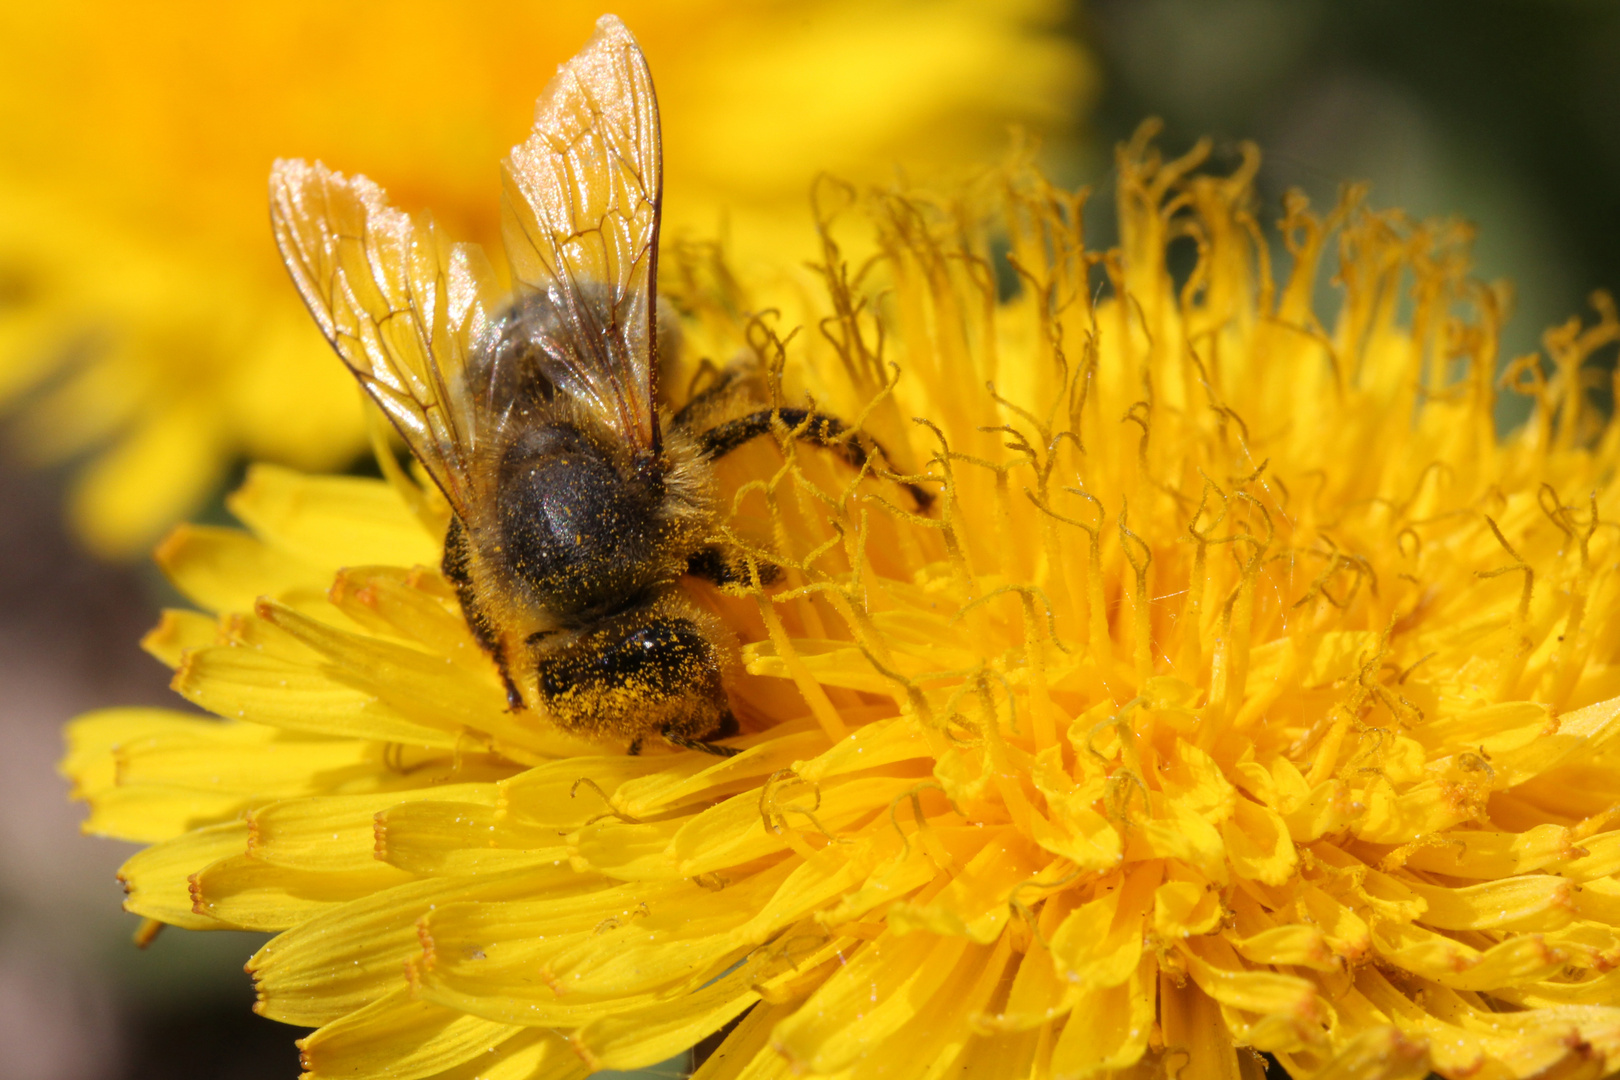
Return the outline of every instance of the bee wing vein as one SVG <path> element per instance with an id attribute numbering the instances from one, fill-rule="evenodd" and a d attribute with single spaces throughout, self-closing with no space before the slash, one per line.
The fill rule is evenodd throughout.
<path id="1" fill-rule="evenodd" d="M 596 412 L 636 448 L 657 449 L 658 433 L 654 412 L 654 356 L 655 265 L 662 185 L 662 166 L 656 101 L 646 63 L 630 34 L 616 18 L 604 17 L 584 50 L 562 67 L 539 98 L 533 134 L 510 154 L 504 166 L 503 235 L 519 290 L 544 295 L 560 324 L 537 358 L 543 377 Z"/>
<path id="2" fill-rule="evenodd" d="M 470 489 L 478 426 L 460 379 L 470 348 L 489 321 L 494 301 L 486 263 L 471 245 L 446 245 L 432 220 L 391 208 L 379 187 L 363 176 L 346 177 L 317 162 L 277 161 L 271 175 L 272 225 L 283 257 L 299 291 L 328 341 L 396 427 L 459 513 L 465 513 L 478 495 Z"/>

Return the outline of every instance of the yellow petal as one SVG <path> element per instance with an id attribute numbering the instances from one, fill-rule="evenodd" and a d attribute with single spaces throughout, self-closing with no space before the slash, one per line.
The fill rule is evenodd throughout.
<path id="1" fill-rule="evenodd" d="M 299 732 L 453 749 L 458 739 L 454 731 L 427 726 L 401 715 L 370 694 L 337 681 L 320 669 L 239 646 L 215 646 L 189 652 L 177 672 L 172 687 L 188 700 L 218 715 Z"/>
<path id="2" fill-rule="evenodd" d="M 724 1042 L 692 1076 L 690 1080 L 786 1080 L 793 1075 L 788 1060 L 771 1048 L 770 1039 L 776 1025 L 794 1011 L 795 1004 L 774 1004 L 763 1002 L 751 1009 Z"/>
<path id="3" fill-rule="evenodd" d="M 1286 795 L 1282 796 L 1284 803 L 1292 805 L 1280 810 L 1288 825 L 1289 833 L 1296 843 L 1307 843 L 1344 828 L 1356 817 L 1355 801 L 1344 783 L 1335 777 L 1307 789 L 1294 798 Z M 1274 764 L 1273 775 L 1291 773 L 1303 783 L 1303 779 L 1291 765 L 1280 759 Z"/>
<path id="4" fill-rule="evenodd" d="M 1525 875 L 1456 888 L 1431 885 L 1413 880 L 1404 885 L 1424 901 L 1426 909 L 1420 921 L 1438 929 L 1463 930 L 1555 930 L 1568 924 L 1575 914 L 1574 887 L 1571 882 L 1549 875 Z"/>
<path id="5" fill-rule="evenodd" d="M 593 820 L 568 837 L 572 856 L 580 869 L 589 869 L 622 880 L 630 881 L 641 880 L 652 881 L 671 877 L 675 867 L 670 851 L 675 836 L 690 819 L 673 818 L 667 821 L 650 823 L 628 823 L 605 819 L 607 815 L 593 815 Z"/>
<path id="6" fill-rule="evenodd" d="M 1217 1002 L 1246 1012 L 1268 1015 L 1278 1014 L 1308 1020 L 1315 1016 L 1317 1009 L 1317 991 L 1313 984 L 1301 977 L 1264 970 L 1246 970 L 1225 941 L 1205 937 L 1191 939 L 1182 946 L 1188 973 L 1201 989 Z"/>
<path id="7" fill-rule="evenodd" d="M 1353 909 L 1315 885 L 1305 884 L 1302 890 L 1302 899 L 1306 914 L 1314 923 L 1322 928 L 1335 952 L 1352 964 L 1360 962 L 1372 948 L 1369 925 Z"/>
<path id="8" fill-rule="evenodd" d="M 178 666 L 184 653 L 188 650 L 213 643 L 218 633 L 215 619 L 200 612 L 178 609 L 165 609 L 161 614 L 159 624 L 140 639 L 142 648 L 172 669 Z"/>
<path id="9" fill-rule="evenodd" d="M 1573 893 L 1575 911 L 1579 917 L 1608 926 L 1620 927 L 1620 882 L 1612 878 L 1603 878 L 1585 882 L 1575 887 Z"/>
<path id="10" fill-rule="evenodd" d="M 881 720 L 858 729 L 812 759 L 794 766 L 794 771 L 807 782 L 817 782 L 833 777 L 931 756 L 928 741 L 915 720 L 906 717 L 887 720 Z"/>
<path id="11" fill-rule="evenodd" d="M 978 1037 L 970 1042 L 961 1058 L 955 1063 L 957 1076 L 972 1077 L 976 1080 L 1026 1080 L 1029 1076 L 1050 1075 L 1049 1062 L 1053 1041 L 1051 1024 L 1033 1030 Z M 1122 1080 L 1138 1080 L 1123 1073 Z"/>
<path id="12" fill-rule="evenodd" d="M 1492 756 L 1493 789 L 1500 790 L 1548 772 L 1582 750 L 1590 751 L 1607 743 L 1620 733 L 1620 696 L 1557 717 L 1557 732 L 1541 734 L 1518 748 Z"/>
<path id="13" fill-rule="evenodd" d="M 312 564 L 334 570 L 339 566 L 374 563 L 408 567 L 418 564 L 436 566 L 442 553 L 441 538 L 432 536 L 391 487 L 368 480 L 338 476 L 313 476 L 273 465 L 257 464 L 248 470 L 246 480 L 226 501 L 230 512 L 269 546 Z"/>
<path id="14" fill-rule="evenodd" d="M 1037 882 L 1047 859 L 1032 845 L 1010 831 L 1000 843 L 988 845 L 956 875 L 942 891 L 926 903 L 897 902 L 889 911 L 888 922 L 900 933 L 922 930 L 944 935 L 963 936 L 978 944 L 988 944 L 997 939 L 1010 915 L 1014 890 L 1025 884 Z"/>
<path id="15" fill-rule="evenodd" d="M 835 905 L 817 917 L 827 926 L 833 928 L 859 919 L 872 911 L 909 895 L 933 881 L 943 871 L 939 861 L 915 835 L 906 839 L 908 847 L 901 856 L 878 865 L 859 888 L 846 895 Z M 937 847 L 958 865 L 967 863 L 988 845 L 999 842 L 1003 830 L 955 829 L 928 829 Z"/>
<path id="16" fill-rule="evenodd" d="M 195 910 L 189 878 L 204 866 L 239 855 L 246 848 L 247 830 L 244 823 L 230 822 L 195 830 L 147 848 L 130 858 L 119 870 L 119 878 L 127 893 L 125 910 L 172 925 L 193 929 L 219 929 L 227 927 L 204 910 Z"/>
<path id="17" fill-rule="evenodd" d="M 1325 971 L 1339 970 L 1339 963 L 1322 930 L 1314 925 L 1288 924 L 1270 927 L 1245 938 L 1227 938 L 1235 951 L 1245 959 L 1259 964 L 1300 966 Z"/>
<path id="18" fill-rule="evenodd" d="M 1310 861 L 1341 872 L 1326 879 L 1318 879 L 1330 895 L 1339 900 L 1349 900 L 1351 908 L 1367 905 L 1378 915 L 1403 921 L 1419 920 L 1427 909 L 1426 901 L 1409 886 L 1409 881 L 1400 880 L 1370 868 L 1344 850 L 1332 845 L 1317 844 L 1310 849 Z"/>
<path id="19" fill-rule="evenodd" d="M 331 662 L 334 678 L 369 694 L 416 724 L 451 731 L 469 727 L 486 733 L 505 746 L 527 750 L 529 761 L 594 752 L 599 748 L 590 741 L 572 736 L 530 713 L 510 713 L 493 664 L 476 671 L 418 649 L 339 629 L 316 620 L 289 607 L 266 601 L 257 606 L 258 615 Z"/>
<path id="20" fill-rule="evenodd" d="M 1511 1049 L 1511 1040 L 1493 1039 L 1445 1022 L 1416 1006 L 1379 974 L 1371 969 L 1363 969 L 1357 976 L 1356 989 L 1386 1023 L 1392 1022 L 1407 1038 L 1424 1041 L 1429 1045 L 1433 1067 L 1438 1071 L 1464 1074 L 1481 1070 L 1488 1056 L 1500 1051 Z"/>
<path id="21" fill-rule="evenodd" d="M 611 923 L 599 924 L 590 932 L 546 950 L 537 970 L 558 996 L 600 1000 L 702 981 L 706 973 L 724 970 L 734 959 L 765 940 L 772 920 L 766 919 L 756 926 L 752 920 L 763 904 L 781 887 L 793 865 L 787 861 L 723 889 L 726 903 L 704 910 L 673 903 L 654 902 Z M 485 964 L 493 979 L 496 964 Z"/>
<path id="22" fill-rule="evenodd" d="M 1191 743 L 1178 742 L 1170 759 L 1159 775 L 1166 794 L 1176 805 L 1203 818 L 1212 825 L 1219 826 L 1231 816 L 1234 808 L 1235 789 L 1225 776 L 1217 762 L 1207 753 Z"/>
<path id="23" fill-rule="evenodd" d="M 1421 1080 L 1430 1075 L 1430 1060 L 1425 1040 L 1407 1038 L 1394 1026 L 1381 1026 L 1367 1029 L 1356 1036 L 1328 1060 L 1319 1064 L 1305 1064 L 1312 1059 L 1304 1055 L 1277 1054 L 1279 1058 L 1292 1073 L 1312 1076 L 1314 1080 Z"/>
<path id="24" fill-rule="evenodd" d="M 507 1038 L 493 1049 L 449 1069 L 433 1074 L 423 1080 L 535 1080 L 538 1076 L 550 1080 L 585 1080 L 589 1071 L 560 1034 L 542 1029 L 526 1028 Z"/>
<path id="25" fill-rule="evenodd" d="M 1224 1026 L 1219 1009 L 1201 989 L 1188 979 L 1181 986 L 1168 976 L 1161 975 L 1159 981 L 1160 1021 L 1167 1065 L 1180 1064 L 1183 1075 L 1201 1080 L 1248 1080 L 1239 1064 L 1239 1053 Z"/>
<path id="26" fill-rule="evenodd" d="M 1431 781 L 1398 791 L 1387 777 L 1377 776 L 1367 787 L 1362 797 L 1367 810 L 1351 827 L 1357 837 L 1375 844 L 1406 844 L 1466 821 L 1470 813 L 1442 783 Z"/>
<path id="27" fill-rule="evenodd" d="M 213 613 L 250 612 L 259 596 L 283 597 L 297 593 L 323 595 L 330 582 L 330 573 L 317 564 L 272 548 L 240 530 L 210 526 L 179 525 L 158 548 L 153 556 L 178 590 L 197 605 Z"/>
<path id="28" fill-rule="evenodd" d="M 90 813 L 81 824 L 81 830 L 89 834 L 147 843 L 166 841 L 195 829 L 235 820 L 251 805 L 251 800 L 230 792 L 212 793 L 158 785 L 141 785 L 110 790 L 92 799 Z"/>
<path id="29" fill-rule="evenodd" d="M 1561 969 L 1569 958 L 1565 953 L 1548 945 L 1540 935 L 1521 935 L 1493 945 L 1483 951 L 1418 926 L 1393 922 L 1382 922 L 1373 929 L 1373 941 L 1377 954 L 1388 963 L 1452 988 L 1468 990 L 1489 990 L 1504 984 L 1544 978 Z"/>
<path id="30" fill-rule="evenodd" d="M 1431 750 L 1449 750 L 1457 746 L 1482 747 L 1494 757 L 1498 753 L 1523 746 L 1531 740 L 1557 731 L 1560 726 L 1548 706 L 1528 701 L 1515 701 L 1494 704 L 1439 716 L 1415 729 L 1414 737 Z"/>
<path id="31" fill-rule="evenodd" d="M 1590 1010 L 1577 1006 L 1521 1012 L 1484 1012 L 1474 1009 L 1453 991 L 1430 984 L 1425 996 L 1429 1008 L 1419 1008 L 1374 970 L 1365 968 L 1357 975 L 1356 987 L 1407 1035 L 1427 1038 L 1436 1071 L 1466 1074 L 1482 1067 L 1484 1062 L 1496 1057 L 1503 1063 L 1507 1075 L 1534 1076 L 1582 1055 L 1588 1040 L 1583 1025 L 1590 1023 L 1592 1040 L 1612 1043 L 1616 1009 Z"/>
<path id="32" fill-rule="evenodd" d="M 192 877 L 190 892 L 196 910 L 235 928 L 280 932 L 346 903 L 411 880 L 411 876 L 379 862 L 364 870 L 337 872 L 302 871 L 268 865 L 242 854 L 197 867 Z"/>
<path id="33" fill-rule="evenodd" d="M 866 1048 L 890 1037 L 909 1022 L 943 984 L 968 945 L 960 938 L 937 939 L 928 934 L 899 935 L 887 933 L 860 949 L 791 1016 L 777 1026 L 770 1044 L 800 1071 L 831 1072 L 855 1062 Z"/>
<path id="34" fill-rule="evenodd" d="M 620 932 L 622 941 L 632 941 L 645 920 L 661 919 L 664 927 L 693 911 L 701 913 L 702 924 L 693 928 L 698 935 L 737 925 L 738 917 L 729 911 L 692 904 L 693 898 L 711 893 L 688 880 L 603 887 L 602 879 L 581 875 L 575 888 L 556 888 L 543 900 L 444 904 L 429 912 L 418 927 L 422 954 L 413 966 L 424 997 L 501 1022 L 571 1027 L 649 1004 L 702 985 L 748 950 L 744 947 L 708 956 L 707 960 L 650 973 L 646 981 L 661 985 L 658 992 L 591 994 L 574 992 L 550 971 L 549 964 L 572 948 L 575 957 L 605 943 L 602 936 Z M 601 947 L 594 949 L 603 961 L 612 962 Z"/>
<path id="35" fill-rule="evenodd" d="M 1051 1065 L 1054 1075 L 1080 1079 L 1095 1077 L 1133 1065 L 1142 1057 L 1154 1028 L 1157 1005 L 1158 964 L 1151 956 L 1143 956 L 1129 979 L 1116 986 L 1094 988 L 1080 993 L 1052 1052 Z"/>
<path id="36" fill-rule="evenodd" d="M 368 785 L 375 782 L 384 749 L 372 741 L 303 737 L 256 724 L 211 721 L 199 718 L 186 728 L 124 742 L 118 750 L 121 785 L 155 784 L 255 797 L 256 801 L 306 794 L 356 781 Z"/>
<path id="37" fill-rule="evenodd" d="M 1173 940 L 1210 932 L 1222 921 L 1223 911 L 1218 892 L 1202 883 L 1187 881 L 1171 881 L 1160 885 L 1155 893 L 1153 913 L 1154 930 L 1162 939 Z"/>
<path id="38" fill-rule="evenodd" d="M 869 1049 L 855 1070 L 889 1076 L 911 1073 L 919 1080 L 941 1080 L 966 1075 L 963 1060 L 977 1040 L 967 1019 L 983 1008 L 1002 981 L 1012 950 L 1004 936 L 995 946 L 969 946 L 912 1019 L 896 1035 Z"/>
<path id="39" fill-rule="evenodd" d="M 766 960 L 763 955 L 744 963 L 695 993 L 590 1022 L 573 1035 L 574 1048 L 591 1069 L 636 1069 L 659 1063 L 695 1045 L 703 1037 L 715 1031 L 761 999 L 751 988 Z"/>
<path id="40" fill-rule="evenodd" d="M 422 998 L 462 1012 L 504 1023 L 550 1028 L 576 1028 L 600 1019 L 651 1006 L 672 996 L 695 991 L 700 984 L 667 988 L 655 993 L 628 994 L 605 1000 L 577 998 L 559 998 L 542 980 L 532 979 L 525 983 L 503 979 L 498 984 L 460 972 L 448 972 L 435 967 L 413 968 L 413 987 Z M 723 968 L 706 972 L 707 977 L 718 975 Z"/>
<path id="41" fill-rule="evenodd" d="M 806 731 L 777 733 L 733 757 L 683 760 L 646 775 L 634 774 L 612 790 L 612 806 L 629 818 L 643 818 L 742 789 L 752 789 L 779 770 L 791 768 L 807 754 L 813 755 L 825 749 L 828 740 L 818 725 L 808 719 Z"/>
<path id="42" fill-rule="evenodd" d="M 431 879 L 396 886 L 334 908 L 310 919 L 266 943 L 247 964 L 260 996 L 257 1011 L 286 1023 L 315 1026 L 331 1022 L 405 984 L 404 961 L 421 951 L 416 922 L 427 912 L 461 899 L 493 903 L 579 886 L 583 878 L 565 863 L 473 880 Z"/>
<path id="43" fill-rule="evenodd" d="M 1136 970 L 1143 946 L 1143 928 L 1163 871 L 1152 863 L 1132 868 L 1096 898 L 1073 909 L 1052 937 L 1050 946 L 1061 978 L 1084 988 L 1114 986 L 1124 982 Z"/>
<path id="44" fill-rule="evenodd" d="M 186 735 L 207 722 L 196 716 L 167 709 L 145 708 L 113 708 L 87 713 L 70 722 L 65 729 L 67 753 L 57 768 L 59 772 L 74 782 L 74 797 L 87 798 L 113 787 L 117 784 L 116 750 L 126 743 L 166 734 Z M 261 729 L 246 728 L 242 733 L 244 738 L 261 741 L 266 737 Z"/>
<path id="45" fill-rule="evenodd" d="M 1598 974 L 1588 974 L 1583 978 L 1572 980 L 1546 980 L 1499 986 L 1493 992 L 1498 996 L 1517 1005 L 1533 1008 L 1573 1005 L 1580 1006 L 1595 1005 L 1606 1006 L 1620 999 L 1620 968 Z"/>
<path id="46" fill-rule="evenodd" d="M 1155 792 L 1155 818 L 1144 825 L 1140 832 L 1154 856 L 1179 859 L 1191 866 L 1207 879 L 1218 884 L 1224 884 L 1229 874 L 1225 846 L 1219 831 L 1206 818 Z"/>
<path id="47" fill-rule="evenodd" d="M 1580 841 L 1578 850 L 1586 853 L 1577 858 L 1571 858 L 1556 865 L 1553 872 L 1569 880 L 1580 882 L 1613 877 L 1620 874 L 1620 832 L 1607 832 Z M 1527 869 L 1540 869 L 1536 865 Z"/>
<path id="48" fill-rule="evenodd" d="M 477 784 L 450 784 L 365 794 L 317 796 L 278 801 L 254 810 L 245 817 L 249 826 L 248 854 L 260 862 L 296 870 L 319 871 L 370 871 L 376 864 L 375 815 L 391 807 L 417 800 L 446 798 L 493 805 L 498 794 L 495 783 Z"/>
<path id="49" fill-rule="evenodd" d="M 482 673 L 488 671 L 491 660 L 473 637 L 452 587 L 437 573 L 394 566 L 347 566 L 339 569 L 327 596 L 332 606 L 370 633 L 421 646 L 456 663 L 460 667 Z"/>
<path id="50" fill-rule="evenodd" d="M 218 417 L 200 401 L 155 401 L 121 433 L 121 440 L 110 450 L 86 465 L 71 487 L 70 513 L 73 523 L 94 552 L 109 558 L 124 556 L 145 546 L 164 526 L 184 516 L 220 483 L 222 472 L 220 456 L 221 435 Z"/>
<path id="51" fill-rule="evenodd" d="M 871 814 L 875 807 L 885 807 L 918 784 L 913 778 L 876 777 L 844 779 L 836 778 L 809 790 L 803 785 L 784 788 L 776 799 L 771 791 L 736 796 L 702 812 L 681 827 L 669 844 L 669 856 L 684 877 L 709 873 L 761 857 L 789 846 L 784 834 L 791 831 L 818 835 L 847 826 L 855 819 Z"/>
<path id="52" fill-rule="evenodd" d="M 528 825 L 568 832 L 604 816 L 631 819 L 637 818 L 615 800 L 619 789 L 630 780 L 669 769 L 681 777 L 701 770 L 704 764 L 692 756 L 671 760 L 650 755 L 594 754 L 538 764 L 502 782 L 500 808 Z"/>
<path id="53" fill-rule="evenodd" d="M 538 969 L 557 995 L 605 999 L 671 985 L 695 983 L 708 971 L 722 969 L 732 958 L 772 939 L 779 931 L 796 924 L 850 887 L 865 869 L 856 859 L 846 860 L 843 852 L 829 851 L 803 863 L 784 861 L 736 883 L 723 883 L 715 895 L 725 900 L 711 911 L 696 914 L 675 900 L 654 902 L 611 925 L 598 924 L 590 934 L 546 952 Z"/>
<path id="54" fill-rule="evenodd" d="M 1287 823 L 1276 811 L 1242 798 L 1234 800 L 1234 817 L 1221 826 L 1221 835 L 1234 871 L 1237 875 L 1272 885 L 1280 885 L 1293 876 L 1297 863 L 1297 856 Z"/>
<path id="55" fill-rule="evenodd" d="M 1054 953 L 1046 943 L 1072 909 L 1072 894 L 1061 893 L 1048 899 L 1042 906 L 1038 922 L 1041 937 L 1017 962 L 1017 969 L 1006 999 L 998 1013 L 977 1015 L 971 1018 L 974 1029 L 981 1034 L 1032 1030 L 1063 1016 L 1085 991 L 1059 976 Z"/>
<path id="56" fill-rule="evenodd" d="M 410 998 L 409 988 L 402 986 L 388 996 L 326 1025 L 300 1041 L 305 1080 L 334 1080 L 339 1076 L 356 1080 L 420 1080 L 474 1059 L 487 1061 L 501 1052 L 503 1042 L 524 1029 L 495 1023 Z M 547 1032 L 555 1047 L 556 1064 L 565 1064 L 572 1057 L 565 1039 Z"/>
<path id="57" fill-rule="evenodd" d="M 1582 920 L 1555 931 L 1527 936 L 1539 937 L 1549 949 L 1564 956 L 1572 969 L 1587 968 L 1607 970 L 1620 962 L 1620 929 Z"/>
<path id="58" fill-rule="evenodd" d="M 1569 828 L 1548 822 L 1521 833 L 1458 829 L 1425 838 L 1409 849 L 1400 849 L 1400 865 L 1461 878 L 1491 879 L 1527 873 L 1542 869 L 1562 859 L 1571 858 L 1576 846 Z M 1570 863 L 1560 868 L 1560 873 L 1567 875 Z M 1590 841 L 1579 846 L 1591 848 Z"/>
<path id="59" fill-rule="evenodd" d="M 568 857 L 555 829 L 530 827 L 498 812 L 492 805 L 469 802 L 437 802 L 438 790 L 433 801 L 403 802 L 375 815 L 373 825 L 376 857 L 398 868 L 419 874 L 466 875 L 500 873 L 526 866 L 548 864 Z"/>
<path id="60" fill-rule="evenodd" d="M 1079 868 L 1101 870 L 1117 865 L 1123 852 L 1121 838 L 1115 826 L 1093 808 L 1094 799 L 1089 791 L 1073 783 L 1062 764 L 1060 748 L 1055 746 L 1039 754 L 1031 778 L 1038 792 L 1045 798 L 1050 819 L 1035 813 L 1031 819 L 1031 838 L 1044 849 L 1070 860 Z"/>

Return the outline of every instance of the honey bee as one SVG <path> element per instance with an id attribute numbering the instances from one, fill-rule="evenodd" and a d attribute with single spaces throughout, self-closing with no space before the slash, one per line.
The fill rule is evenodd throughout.
<path id="1" fill-rule="evenodd" d="M 700 609 L 678 585 L 688 572 L 724 584 L 739 578 L 739 558 L 721 539 L 713 462 L 780 423 L 863 464 L 868 450 L 838 419 L 801 408 L 760 409 L 699 431 L 700 401 L 670 416 L 656 402 L 659 342 L 656 289 L 663 165 L 658 110 L 648 66 L 634 38 L 617 18 L 604 15 L 583 50 L 561 67 L 539 97 L 532 134 L 503 163 L 502 234 L 515 295 L 502 297 L 491 267 L 478 245 L 449 242 L 429 217 L 395 210 L 376 183 L 301 161 L 277 160 L 270 181 L 273 233 L 298 290 L 334 349 L 397 429 L 452 508 L 442 564 L 475 637 L 498 666 L 512 710 L 534 709 L 568 732 L 604 740 L 629 740 L 632 754 L 653 734 L 676 747 L 731 754 L 713 741 L 738 730 L 723 687 L 736 647 L 716 618 Z"/>

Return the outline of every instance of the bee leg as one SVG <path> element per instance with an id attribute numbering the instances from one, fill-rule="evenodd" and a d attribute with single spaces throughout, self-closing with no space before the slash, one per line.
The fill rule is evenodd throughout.
<path id="1" fill-rule="evenodd" d="M 868 461 L 868 445 L 884 458 L 888 457 L 880 445 L 868 437 L 864 444 L 836 417 L 796 407 L 763 410 L 721 423 L 698 435 L 699 443 L 706 458 L 712 461 L 728 454 L 755 438 L 770 432 L 776 417 L 800 437 L 832 450 L 858 470 Z M 933 494 L 915 484 L 901 481 L 920 511 L 926 511 L 933 501 Z"/>
<path id="2" fill-rule="evenodd" d="M 740 753 L 740 749 L 718 745 L 705 739 L 695 739 L 673 733 L 671 727 L 667 726 L 660 731 L 661 737 L 669 744 L 680 748 L 695 750 L 721 757 L 730 757 Z M 740 727 L 734 714 L 727 707 L 722 718 L 710 734 L 710 738 L 722 739 L 733 737 L 739 733 Z"/>
<path id="3" fill-rule="evenodd" d="M 714 743 L 673 734 L 667 728 L 660 732 L 665 742 L 677 748 L 695 750 L 721 757 L 732 757 L 741 752 L 739 748 L 722 746 Z"/>
<path id="4" fill-rule="evenodd" d="M 526 707 L 521 693 L 513 680 L 501 641 L 493 626 L 478 604 L 469 568 L 470 553 L 466 533 L 458 517 L 452 516 L 446 535 L 441 570 L 454 588 L 468 626 L 478 643 L 494 660 L 506 693 L 508 711 L 519 712 Z"/>
<path id="5" fill-rule="evenodd" d="M 740 733 L 740 726 L 734 714 L 729 709 L 714 732 L 713 737 L 719 739 L 732 738 Z"/>
<path id="6" fill-rule="evenodd" d="M 720 369 L 712 382 L 705 388 L 690 396 L 688 400 L 671 418 L 672 427 L 690 427 L 701 414 L 730 395 L 750 373 L 732 364 L 724 369 Z M 704 361 L 711 371 L 716 370 L 710 361 Z"/>
<path id="7" fill-rule="evenodd" d="M 508 712 L 521 712 L 527 707 L 520 691 L 510 673 L 504 651 L 497 646 L 494 656 L 497 666 L 506 693 Z"/>
<path id="8" fill-rule="evenodd" d="M 639 756 L 641 752 L 643 742 L 642 738 L 638 737 L 629 744 L 627 751 L 627 756 Z"/>
<path id="9" fill-rule="evenodd" d="M 718 546 L 709 546 L 698 550 L 689 557 L 686 572 L 691 575 L 702 578 L 718 585 L 747 585 L 751 583 L 745 560 L 739 559 Z M 780 580 L 782 573 L 780 566 L 767 562 L 759 562 L 756 567 L 761 585 L 771 585 Z"/>

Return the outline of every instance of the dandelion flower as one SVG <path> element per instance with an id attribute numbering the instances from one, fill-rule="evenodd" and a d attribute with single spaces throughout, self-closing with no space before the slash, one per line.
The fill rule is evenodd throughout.
<path id="1" fill-rule="evenodd" d="M 0 13 L 0 139 L 0 405 L 22 410 L 17 447 L 43 463 L 88 458 L 72 490 L 70 511 L 83 538 L 101 554 L 133 555 L 210 494 L 237 458 L 268 459 L 310 470 L 346 464 L 364 444 L 355 390 L 311 327 L 273 250 L 264 245 L 263 173 L 275 156 L 319 157 L 339 168 L 361 166 L 409 205 L 428 205 L 457 234 L 493 240 L 498 224 L 488 192 L 500 154 L 527 128 L 533 99 L 553 69 L 587 37 L 600 2 L 325 4 L 293 0 L 269 8 L 177 0 L 156 6 L 80 0 L 52 5 L 7 5 Z M 712 234 L 724 222 L 740 255 L 814 248 L 804 195 L 815 172 L 960 165 L 1000 142 L 1009 121 L 1060 134 L 1090 92 L 1090 69 L 1076 47 L 1054 36 L 1055 4 L 986 0 L 947 5 L 813 1 L 796 4 L 626 1 L 617 6 L 656 63 L 668 142 L 669 228 Z"/>
<path id="2" fill-rule="evenodd" d="M 256 468 L 230 504 L 246 531 L 182 526 L 158 559 L 201 611 L 170 612 L 147 640 L 183 696 L 222 719 L 119 709 L 77 720 L 66 765 L 96 831 L 151 843 L 122 869 L 130 911 L 173 926 L 277 931 L 250 962 L 263 1015 L 317 1029 L 301 1041 L 307 1077 L 558 1077 L 659 1062 L 707 1039 L 698 1077 L 1258 1077 L 1264 1051 L 1300 1078 L 1600 1076 L 1620 1065 L 1620 594 L 1620 429 L 1589 403 L 1586 358 L 1620 336 L 1613 303 L 1546 335 L 1546 357 L 1510 363 L 1504 384 L 1532 398 L 1530 421 L 1503 439 L 1493 429 L 1501 293 L 1468 277 L 1466 228 L 1373 211 L 1355 188 L 1325 216 L 1290 198 L 1280 225 L 1288 266 L 1276 267 L 1253 208 L 1254 152 L 1229 176 L 1199 171 L 1202 150 L 1164 161 L 1143 135 L 1118 154 L 1119 248 L 1084 249 L 1082 201 L 1016 165 L 976 192 L 947 198 L 818 190 L 826 237 L 819 281 L 773 322 L 694 248 L 670 253 L 663 285 L 687 317 L 688 367 L 746 349 L 780 374 L 783 391 L 861 419 L 898 469 L 939 494 L 930 514 L 914 513 L 885 476 L 862 475 L 786 439 L 726 462 L 734 533 L 787 568 L 771 589 L 692 590 L 736 632 L 746 669 L 732 680 L 741 754 L 605 753 L 512 712 L 437 570 L 439 538 L 389 484 Z M 862 218 L 875 228 L 882 257 L 854 274 L 833 242 Z M 1172 244 L 1197 252 L 1184 281 L 1167 269 Z M 1318 318 L 1318 278 L 1331 272 L 1337 310 Z M 1018 286 L 997 286 L 996 236 Z"/>

